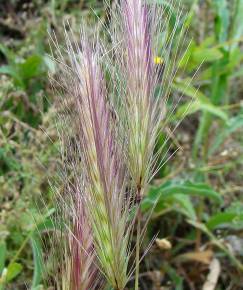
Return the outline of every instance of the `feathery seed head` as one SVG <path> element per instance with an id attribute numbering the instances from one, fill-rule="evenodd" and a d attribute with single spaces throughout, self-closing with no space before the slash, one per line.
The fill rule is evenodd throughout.
<path id="1" fill-rule="evenodd" d="M 121 24 L 120 33 L 123 40 L 122 45 L 124 51 L 123 58 L 120 64 L 123 74 L 127 76 L 125 84 L 125 109 L 126 121 L 125 125 L 128 130 L 128 157 L 127 157 L 130 173 L 137 188 L 143 189 L 148 179 L 149 164 L 155 141 L 154 131 L 156 130 L 155 118 L 156 120 L 153 95 L 154 91 L 154 86 L 156 79 L 152 48 L 152 32 L 153 18 L 150 7 L 144 4 L 142 0 L 126 0 L 121 2 L 120 20 Z"/>
<path id="2" fill-rule="evenodd" d="M 114 47 L 118 46 L 115 51 L 115 59 L 117 74 L 121 75 L 122 97 L 122 105 L 118 108 L 124 128 L 124 132 L 127 136 L 127 157 L 126 159 L 130 174 L 137 192 L 139 201 L 144 190 L 154 172 L 156 160 L 153 156 L 157 138 L 161 124 L 165 114 L 165 103 L 169 92 L 167 82 L 170 82 L 173 77 L 172 73 L 174 65 L 169 65 L 168 56 L 170 50 L 165 48 L 171 45 L 172 38 L 164 39 L 164 46 L 161 50 L 161 36 L 167 28 L 169 22 L 162 7 L 151 0 L 147 5 L 144 0 L 123 0 L 121 4 L 117 4 L 113 19 L 113 29 L 111 33 Z M 161 73 L 160 65 L 164 65 Z"/>
<path id="3" fill-rule="evenodd" d="M 62 74 L 63 85 L 67 96 L 73 99 L 75 111 L 75 117 L 69 121 L 76 133 L 77 154 L 81 160 L 82 172 L 84 179 L 84 184 L 85 190 L 82 201 L 87 207 L 87 213 L 92 229 L 95 251 L 101 271 L 112 286 L 116 289 L 124 289 L 128 280 L 129 240 L 132 226 L 129 220 L 130 199 L 126 200 L 125 189 L 125 179 L 124 168 L 120 149 L 116 141 L 117 131 L 114 125 L 107 94 L 106 86 L 102 70 L 102 48 L 94 41 L 88 41 L 84 32 L 81 32 L 81 40 L 78 44 L 73 37 L 71 39 L 66 33 L 67 52 L 69 67 L 66 61 L 63 65 L 63 58 L 60 59 Z M 76 260 L 80 261 L 80 257 L 76 255 Z M 76 224 L 75 230 L 79 229 Z M 78 235 L 75 232 L 74 237 Z"/>

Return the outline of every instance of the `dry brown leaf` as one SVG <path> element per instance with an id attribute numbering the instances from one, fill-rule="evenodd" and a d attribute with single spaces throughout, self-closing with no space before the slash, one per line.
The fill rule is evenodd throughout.
<path id="1" fill-rule="evenodd" d="M 205 250 L 207 251 L 193 252 L 189 252 L 185 254 L 180 255 L 175 259 L 180 262 L 184 262 L 191 261 L 200 262 L 204 264 L 209 265 L 211 262 L 213 256 L 213 252 L 210 250 Z"/>
<path id="2" fill-rule="evenodd" d="M 211 262 L 209 268 L 210 269 L 209 273 L 207 277 L 207 279 L 203 286 L 202 290 L 214 290 L 216 287 L 221 270 L 220 263 L 218 259 L 214 258 Z"/>

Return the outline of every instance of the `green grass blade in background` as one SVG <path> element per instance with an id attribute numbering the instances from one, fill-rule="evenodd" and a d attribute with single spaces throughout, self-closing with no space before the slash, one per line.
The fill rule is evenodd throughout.
<path id="1" fill-rule="evenodd" d="M 168 210 L 175 210 L 179 211 L 191 219 L 195 221 L 196 213 L 192 203 L 189 198 L 191 197 L 206 198 L 213 201 L 217 203 L 222 203 L 222 199 L 221 195 L 206 184 L 200 183 L 184 182 L 181 184 L 176 184 L 170 183 L 164 184 L 158 187 L 151 187 L 147 195 L 144 199 L 142 203 L 142 210 L 145 211 L 155 207 L 156 216 L 162 214 Z M 178 208 L 175 206 L 178 205 Z"/>
<path id="2" fill-rule="evenodd" d="M 7 283 L 10 282 L 16 277 L 20 274 L 23 268 L 23 266 L 19 263 L 14 262 L 12 263 L 7 267 L 7 271 L 6 280 Z"/>
<path id="3" fill-rule="evenodd" d="M 33 289 L 39 285 L 41 281 L 44 270 L 43 259 L 42 254 L 42 250 L 40 237 L 36 234 L 33 234 L 31 238 L 30 239 L 34 260 L 34 272 L 32 282 L 32 289 Z"/>
<path id="4" fill-rule="evenodd" d="M 1 275 L 5 265 L 5 261 L 7 250 L 6 244 L 5 241 L 1 241 L 3 242 L 0 242 L 0 275 Z"/>
<path id="5" fill-rule="evenodd" d="M 230 229 L 230 228 L 234 229 L 237 224 L 241 223 L 241 227 L 243 228 L 243 213 L 240 214 L 235 212 L 222 212 L 224 213 L 219 213 L 210 217 L 210 218 L 206 224 L 206 225 L 210 230 L 214 230 L 220 228 L 226 228 Z"/>
<path id="6" fill-rule="evenodd" d="M 211 155 L 215 153 L 216 151 L 225 140 L 232 134 L 238 130 L 243 127 L 243 114 L 239 114 L 239 115 L 228 120 L 227 124 L 216 137 L 214 142 L 209 150 L 209 155 Z"/>

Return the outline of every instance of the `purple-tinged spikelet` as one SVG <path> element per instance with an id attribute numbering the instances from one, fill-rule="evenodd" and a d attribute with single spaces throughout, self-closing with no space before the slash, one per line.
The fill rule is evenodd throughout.
<path id="1" fill-rule="evenodd" d="M 57 40 L 52 40 L 55 47 L 55 58 L 59 70 L 58 79 L 52 80 L 54 88 L 60 94 L 57 100 L 58 111 L 57 122 L 57 127 L 61 144 L 61 154 L 62 160 L 60 180 L 62 184 L 62 190 L 57 191 L 56 199 L 57 215 L 55 222 L 57 230 L 57 241 L 53 244 L 58 248 L 53 251 L 58 253 L 56 258 L 59 258 L 56 264 L 56 268 L 61 268 L 61 276 L 57 275 L 57 283 L 60 290 L 80 290 L 103 289 L 97 265 L 97 259 L 94 250 L 94 239 L 86 201 L 87 197 L 86 194 L 88 190 L 85 184 L 85 173 L 82 169 L 82 161 L 80 139 L 76 137 L 79 132 L 79 119 L 77 109 L 77 102 L 75 97 L 75 92 L 77 81 L 77 74 L 72 69 L 72 63 L 66 59 L 67 55 L 58 45 Z M 69 41 L 67 45 L 71 45 Z"/>
<path id="2" fill-rule="evenodd" d="M 129 212 L 131 204 L 131 200 L 127 199 L 125 193 L 126 181 L 124 172 L 123 159 L 121 153 L 120 148 L 116 142 L 117 132 L 112 116 L 109 105 L 104 77 L 102 72 L 101 53 L 101 47 L 93 40 L 88 41 L 84 32 L 81 32 L 80 44 L 76 42 L 73 37 L 69 37 L 66 33 L 67 55 L 70 60 L 66 63 L 60 51 L 58 61 L 61 65 L 62 75 L 61 79 L 64 89 L 66 97 L 72 99 L 73 107 L 74 111 L 73 116 L 69 118 L 69 123 L 75 132 L 76 154 L 80 160 L 79 168 L 81 167 L 85 190 L 83 192 L 82 200 L 91 225 L 95 251 L 100 269 L 109 283 L 115 289 L 123 290 L 128 280 L 129 241 L 133 222 L 129 220 Z M 77 255 L 76 244 L 73 250 L 75 257 L 72 266 L 77 262 L 80 266 L 80 257 Z M 76 268 L 74 273 L 73 280 L 77 280 L 79 271 Z M 74 232 L 74 238 L 80 237 L 77 233 L 77 225 Z"/>
<path id="3" fill-rule="evenodd" d="M 74 174 L 71 181 L 65 171 L 63 176 L 66 183 L 61 193 L 57 192 L 57 214 L 55 222 L 56 228 L 56 241 L 54 242 L 55 264 L 54 266 L 56 270 L 60 268 L 60 274 L 55 277 L 59 290 L 79 290 L 102 289 L 102 288 L 96 288 L 99 284 L 101 282 L 96 264 L 96 257 L 94 251 L 94 242 L 90 223 L 84 206 L 83 197 L 84 188 L 81 176 Z"/>
<path id="4" fill-rule="evenodd" d="M 103 272 L 110 284 L 116 289 L 123 289 L 127 281 L 127 266 L 128 260 L 126 251 L 128 246 L 129 230 L 126 234 L 128 213 L 127 212 L 128 208 L 124 208 L 124 203 L 125 197 L 124 192 L 123 169 L 119 154 L 115 144 L 115 131 L 106 98 L 106 92 L 104 80 L 99 64 L 100 60 L 97 55 L 98 48 L 93 51 L 84 46 L 80 56 L 79 62 L 75 62 L 76 72 L 78 72 L 79 82 L 75 88 L 80 128 L 80 132 L 79 136 L 84 156 L 83 160 L 84 164 L 87 188 L 88 193 L 87 202 L 94 235 L 96 251 Z"/>
<path id="5" fill-rule="evenodd" d="M 161 39 L 162 32 L 169 23 L 161 6 L 155 4 L 152 0 L 147 4 L 142 0 L 122 0 L 121 4 L 117 4 L 115 12 L 113 16 L 113 27 L 111 31 L 114 50 L 114 67 L 120 79 L 120 85 L 117 85 L 120 92 L 120 102 L 118 102 L 118 111 L 123 126 L 124 134 L 127 138 L 127 165 L 137 193 L 138 202 L 144 193 L 145 188 L 156 170 L 156 156 L 154 156 L 154 151 L 158 134 L 162 121 L 165 116 L 165 103 L 167 99 L 169 91 L 168 86 L 164 83 L 170 82 L 173 77 L 172 73 L 173 65 L 167 65 L 168 61 L 166 59 L 170 51 L 165 48 L 170 45 L 171 39 Z M 161 64 L 158 67 L 158 58 L 164 67 L 161 71 Z M 164 40 L 164 48 L 158 48 Z M 158 57 L 162 53 L 165 59 Z"/>
<path id="6" fill-rule="evenodd" d="M 69 234 L 70 258 L 71 258 L 70 279 L 70 290 L 85 290 L 92 289 L 97 284 L 98 280 L 97 270 L 95 264 L 95 260 L 93 239 L 90 225 L 84 206 L 81 195 L 79 190 L 77 189 L 74 197 L 73 212 L 71 217 L 72 219 L 73 230 Z"/>
<path id="7" fill-rule="evenodd" d="M 148 178 L 148 172 L 151 155 L 155 141 L 153 135 L 154 131 L 153 124 L 154 126 L 153 98 L 152 94 L 154 89 L 153 85 L 154 79 L 153 69 L 154 65 L 153 61 L 150 25 L 149 21 L 148 8 L 142 4 L 142 0 L 124 0 L 121 5 L 123 21 L 124 44 L 126 45 L 126 53 L 124 61 L 124 69 L 127 74 L 127 94 L 126 103 L 127 113 L 129 117 L 128 123 L 129 133 L 129 138 L 128 157 L 131 173 L 134 180 L 135 184 L 139 190 L 143 188 Z"/>

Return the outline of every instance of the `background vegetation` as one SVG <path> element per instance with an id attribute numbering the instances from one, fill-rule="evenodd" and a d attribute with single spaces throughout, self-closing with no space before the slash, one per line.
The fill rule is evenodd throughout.
<path id="1" fill-rule="evenodd" d="M 171 157 L 155 177 L 142 204 L 144 214 L 156 206 L 148 226 L 147 242 L 158 233 L 158 238 L 141 265 L 141 289 L 201 289 L 210 277 L 219 280 L 214 288 L 203 288 L 204 290 L 217 289 L 243 289 L 243 142 L 243 98 L 243 62 L 242 46 L 243 34 L 243 0 L 181 0 L 181 8 L 184 12 L 184 24 L 179 29 L 185 29 L 184 45 L 189 45 L 185 58 L 179 65 L 168 105 L 168 112 L 172 110 L 175 100 L 182 97 L 174 112 L 170 114 L 168 126 L 158 139 L 161 145 L 169 135 L 170 141 L 164 151 Z M 42 282 L 49 266 L 48 255 L 38 233 L 45 242 L 46 235 L 51 235 L 52 227 L 52 190 L 48 179 L 56 174 L 58 166 L 58 142 L 53 118 L 56 108 L 53 104 L 53 94 L 46 72 L 55 73 L 55 66 L 46 54 L 49 50 L 47 31 L 53 28 L 57 35 L 62 35 L 62 20 L 69 20 L 72 26 L 77 28 L 81 19 L 85 17 L 91 22 L 101 26 L 109 21 L 106 13 L 107 7 L 100 0 L 35 0 L 31 1 L 11 0 L 0 2 L 0 203 L 0 289 L 45 289 Z M 173 6 L 169 7 L 169 1 L 155 0 L 161 5 L 173 10 Z M 178 10 L 175 9 L 171 22 L 172 27 Z M 188 104 L 193 100 L 192 105 L 188 108 Z M 180 4 L 175 0 L 175 7 Z M 177 125 L 177 130 L 170 130 Z M 44 266 L 41 255 L 46 262 Z M 97 15 L 101 18 L 98 24 Z M 174 154 L 179 146 L 180 150 Z"/>

